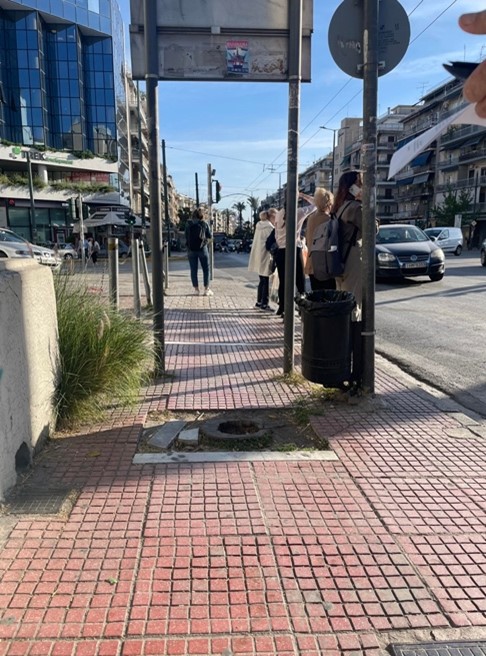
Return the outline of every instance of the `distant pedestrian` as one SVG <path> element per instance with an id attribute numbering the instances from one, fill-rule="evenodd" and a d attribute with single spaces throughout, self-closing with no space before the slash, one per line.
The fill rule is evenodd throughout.
<path id="1" fill-rule="evenodd" d="M 249 259 L 248 270 L 259 274 L 259 282 L 257 292 L 257 301 L 255 306 L 264 310 L 269 310 L 269 277 L 272 272 L 273 257 L 266 247 L 266 243 L 269 236 L 274 230 L 273 221 L 274 214 L 270 211 L 262 211 L 259 215 L 259 220 L 256 225 Z"/>
<path id="2" fill-rule="evenodd" d="M 279 279 L 277 316 L 284 316 L 285 265 L 286 239 L 286 215 L 285 208 L 277 211 L 275 219 L 275 236 L 278 248 L 274 256 L 277 268 Z M 295 284 L 299 293 L 304 294 L 305 290 L 305 279 L 303 259 L 302 255 L 303 241 L 301 238 L 301 231 L 305 220 L 308 214 L 315 209 L 313 202 L 313 198 L 299 191 L 299 196 L 310 204 L 306 207 L 302 207 L 298 209 L 296 220 L 296 272 Z"/>
<path id="3" fill-rule="evenodd" d="M 212 297 L 213 293 L 209 286 L 209 254 L 207 245 L 212 236 L 209 226 L 204 219 L 204 212 L 199 208 L 194 211 L 191 219 L 188 223 L 185 230 L 185 234 L 191 279 L 195 296 L 200 294 L 198 279 L 198 263 L 200 263 L 202 268 L 204 289 L 203 295 Z"/>
<path id="4" fill-rule="evenodd" d="M 94 266 L 95 265 L 96 265 L 100 248 L 99 242 L 95 239 L 92 240 L 91 253 L 91 258 Z"/>
<path id="5" fill-rule="evenodd" d="M 306 242 L 309 249 L 311 249 L 316 228 L 330 220 L 330 210 L 334 201 L 334 197 L 332 193 L 322 188 L 318 187 L 315 191 L 314 196 L 314 204 L 316 209 L 307 216 L 306 237 Z M 313 274 L 312 257 L 308 256 L 307 260 L 305 264 L 304 271 L 309 277 L 311 288 L 314 291 L 325 289 L 332 290 L 336 289 L 336 283 L 334 278 L 324 281 L 318 280 Z"/>
<path id="6" fill-rule="evenodd" d="M 343 252 L 348 252 L 343 275 L 336 278 L 336 288 L 340 291 L 347 291 L 353 293 L 356 301 L 356 308 L 353 315 L 353 321 L 361 321 L 362 289 L 362 206 L 361 202 L 362 184 L 360 171 L 350 171 L 341 175 L 334 203 L 331 209 L 344 222 L 343 235 Z"/>

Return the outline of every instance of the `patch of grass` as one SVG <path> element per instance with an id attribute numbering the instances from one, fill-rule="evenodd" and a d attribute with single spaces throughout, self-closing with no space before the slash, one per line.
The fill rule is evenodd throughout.
<path id="1" fill-rule="evenodd" d="M 282 383 L 291 386 L 296 387 L 313 385 L 308 380 L 303 377 L 300 373 L 294 370 L 290 373 L 280 374 L 277 375 L 272 378 L 273 381 Z"/>
<path id="2" fill-rule="evenodd" d="M 108 404 L 129 407 L 137 400 L 142 384 L 148 381 L 148 373 L 152 367 L 154 357 L 150 330 L 139 321 L 127 314 L 117 312 L 110 308 L 105 299 L 98 294 L 90 293 L 88 289 L 63 276 L 56 276 L 55 281 L 58 321 L 60 357 L 60 374 L 55 396 L 55 401 L 59 429 L 102 417 Z"/>

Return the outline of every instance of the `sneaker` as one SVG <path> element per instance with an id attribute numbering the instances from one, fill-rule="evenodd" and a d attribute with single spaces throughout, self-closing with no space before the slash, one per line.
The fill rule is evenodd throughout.
<path id="1" fill-rule="evenodd" d="M 199 295 L 200 293 L 199 288 L 194 288 L 193 290 L 193 294 L 195 295 Z"/>
<path id="2" fill-rule="evenodd" d="M 256 304 L 255 302 L 255 307 L 257 308 L 261 308 L 262 306 L 261 302 L 257 302 Z"/>
<path id="3" fill-rule="evenodd" d="M 265 305 L 261 305 L 261 310 L 266 311 L 273 311 L 269 304 Z"/>
<path id="4" fill-rule="evenodd" d="M 214 292 L 210 289 L 209 288 L 205 288 L 203 296 L 213 296 L 214 294 Z"/>

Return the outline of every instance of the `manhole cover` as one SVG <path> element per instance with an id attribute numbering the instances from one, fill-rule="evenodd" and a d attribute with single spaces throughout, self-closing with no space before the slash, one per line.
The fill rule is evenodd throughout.
<path id="1" fill-rule="evenodd" d="M 265 437 L 268 433 L 261 422 L 245 419 L 238 418 L 226 420 L 220 418 L 207 421 L 202 425 L 201 430 L 204 436 L 214 440 L 232 440 L 259 439 Z"/>
<path id="2" fill-rule="evenodd" d="M 389 652 L 396 656 L 481 656 L 486 655 L 486 642 L 481 642 L 465 641 L 463 642 L 440 642 L 412 644 L 390 645 Z"/>
<path id="3" fill-rule="evenodd" d="M 9 514 L 22 515 L 55 515 L 63 512 L 67 512 L 71 509 L 77 495 L 76 490 L 64 488 L 50 489 L 41 489 L 25 488 L 17 491 L 6 501 L 6 509 Z"/>

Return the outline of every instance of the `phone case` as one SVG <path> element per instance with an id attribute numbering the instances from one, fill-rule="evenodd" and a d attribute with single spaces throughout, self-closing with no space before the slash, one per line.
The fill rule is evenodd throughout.
<path id="1" fill-rule="evenodd" d="M 470 62 L 452 62 L 448 64 L 443 64 L 443 67 L 453 76 L 457 79 L 462 80 L 466 80 L 479 64 Z"/>

